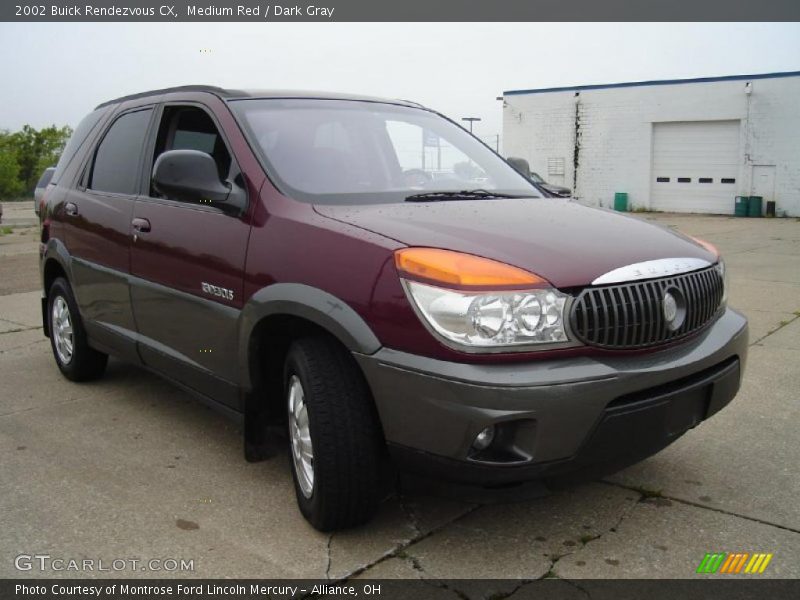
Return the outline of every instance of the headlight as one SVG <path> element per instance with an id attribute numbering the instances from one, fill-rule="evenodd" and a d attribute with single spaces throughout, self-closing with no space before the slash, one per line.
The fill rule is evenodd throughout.
<path id="1" fill-rule="evenodd" d="M 443 338 L 467 349 L 487 349 L 556 343 L 569 341 L 565 328 L 565 308 L 568 297 L 555 289 L 541 289 L 525 291 L 491 292 L 479 292 L 457 291 L 411 281 L 403 281 L 409 296 L 425 323 Z"/>
<path id="2" fill-rule="evenodd" d="M 721 302 L 722 305 L 725 306 L 727 302 L 729 281 L 728 279 L 728 275 L 724 261 L 721 257 L 720 257 L 715 267 L 717 271 L 720 275 L 722 279 L 723 285 L 723 294 Z"/>

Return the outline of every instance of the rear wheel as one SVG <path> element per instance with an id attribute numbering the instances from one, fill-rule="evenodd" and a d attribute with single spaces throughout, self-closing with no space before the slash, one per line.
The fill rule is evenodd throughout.
<path id="1" fill-rule="evenodd" d="M 91 348 L 88 344 L 82 322 L 72 291 L 67 281 L 62 277 L 55 279 L 48 292 L 48 325 L 53 353 L 58 367 L 67 378 L 74 381 L 85 381 L 98 378 L 103 375 L 107 364 L 108 356 Z"/>
<path id="2" fill-rule="evenodd" d="M 380 499 L 381 482 L 380 471 L 384 449 L 382 435 L 366 383 L 349 353 L 335 341 L 322 337 L 311 337 L 295 341 L 289 350 L 284 369 L 285 395 L 288 416 L 289 450 L 298 505 L 305 518 L 318 530 L 327 531 L 355 526 L 368 521 L 376 512 Z"/>

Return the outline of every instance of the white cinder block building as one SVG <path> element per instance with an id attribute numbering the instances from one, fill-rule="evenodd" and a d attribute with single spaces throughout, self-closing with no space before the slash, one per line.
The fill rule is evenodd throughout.
<path id="1" fill-rule="evenodd" d="M 733 214 L 735 196 L 757 196 L 776 201 L 777 212 L 800 217 L 800 71 L 795 72 L 508 91 L 503 93 L 504 156 L 521 156 L 548 182 L 573 188 L 573 196 L 589 204 L 612 207 L 615 192 L 627 192 L 630 206 L 663 211 Z"/>

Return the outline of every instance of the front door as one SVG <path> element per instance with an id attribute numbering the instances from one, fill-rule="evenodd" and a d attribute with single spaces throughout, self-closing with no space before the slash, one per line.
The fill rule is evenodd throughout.
<path id="1" fill-rule="evenodd" d="M 70 191 L 65 201 L 65 238 L 71 257 L 72 285 L 88 335 L 95 345 L 135 362 L 139 361 L 136 349 L 136 332 L 131 305 L 128 280 L 131 240 L 130 231 L 135 199 L 139 192 L 144 147 L 154 107 L 144 107 L 125 112 L 116 118 L 107 129 L 96 149 L 89 158 L 77 188 Z"/>
<path id="2" fill-rule="evenodd" d="M 132 297 L 139 336 L 139 351 L 145 363 L 208 397 L 238 409 L 237 323 L 243 300 L 243 272 L 250 226 L 243 216 L 226 213 L 221 207 L 199 202 L 187 202 L 163 196 L 152 189 L 136 200 L 133 213 L 134 230 L 131 257 Z M 146 171 L 150 172 L 156 158 L 164 151 L 175 149 L 193 149 L 209 153 L 217 163 L 220 179 L 238 188 L 242 182 L 238 166 L 217 124 L 204 106 L 188 105 L 165 105 L 161 116 L 152 154 L 148 157 Z"/>

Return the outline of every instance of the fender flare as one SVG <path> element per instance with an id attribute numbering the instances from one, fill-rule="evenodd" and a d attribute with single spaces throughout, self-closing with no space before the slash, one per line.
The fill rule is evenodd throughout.
<path id="1" fill-rule="evenodd" d="M 71 256 L 66 247 L 60 240 L 51 237 L 47 242 L 43 251 L 40 257 L 39 268 L 40 272 L 41 300 L 42 326 L 45 337 L 49 337 L 50 334 L 48 325 L 47 310 L 47 291 L 45 288 L 45 266 L 48 262 L 53 261 L 60 266 L 66 275 L 68 282 L 72 282 Z"/>
<path id="2" fill-rule="evenodd" d="M 50 238 L 47 242 L 43 253 L 40 260 L 40 281 L 42 288 L 42 294 L 45 295 L 46 291 L 44 287 L 45 266 L 48 261 L 53 260 L 60 266 L 65 273 L 71 286 L 72 283 L 72 257 L 63 242 L 54 238 Z"/>
<path id="3" fill-rule="evenodd" d="M 250 297 L 242 310 L 240 317 L 238 347 L 241 385 L 247 390 L 252 389 L 253 376 L 250 370 L 250 343 L 254 329 L 261 320 L 272 315 L 288 315 L 302 318 L 315 324 L 329 332 L 351 351 L 363 354 L 373 354 L 381 348 L 380 342 L 369 326 L 357 312 L 345 302 L 333 295 L 318 288 L 298 283 L 276 283 L 263 288 Z"/>

